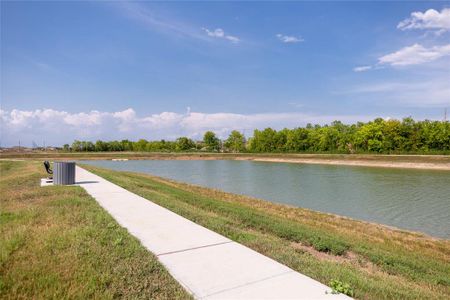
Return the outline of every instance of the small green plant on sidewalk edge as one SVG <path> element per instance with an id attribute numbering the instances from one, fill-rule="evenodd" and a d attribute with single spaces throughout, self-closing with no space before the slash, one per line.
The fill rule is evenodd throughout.
<path id="1" fill-rule="evenodd" d="M 354 295 L 354 291 L 353 290 L 348 283 L 344 283 L 338 280 L 334 279 L 330 281 L 330 286 L 332 289 L 332 294 L 337 294 L 341 293 L 345 294 L 349 296 L 353 296 Z"/>

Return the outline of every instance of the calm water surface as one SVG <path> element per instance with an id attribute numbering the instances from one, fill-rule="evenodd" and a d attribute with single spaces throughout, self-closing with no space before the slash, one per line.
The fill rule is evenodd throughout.
<path id="1" fill-rule="evenodd" d="M 274 202 L 287 204 L 393 226 L 400 228 L 423 232 L 437 237 L 450 238 L 450 172 L 436 171 L 374 168 L 318 165 L 221 160 L 217 161 L 171 161 L 165 160 L 109 161 L 101 160 L 99 161 L 83 161 L 82 163 L 118 170 L 147 173 L 176 180 L 218 189 L 229 192 L 257 197 Z"/>

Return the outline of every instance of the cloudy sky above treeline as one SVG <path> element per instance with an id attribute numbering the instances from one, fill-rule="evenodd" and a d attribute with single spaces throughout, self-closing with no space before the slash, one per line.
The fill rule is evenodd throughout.
<path id="1" fill-rule="evenodd" d="M 450 107 L 450 6 L 443 2 L 351 2 L 238 2 L 1 2 L 1 146 L 38 144 L 59 145 L 78 139 L 88 140 L 139 139 L 174 139 L 182 135 L 199 139 L 206 130 L 213 130 L 221 137 L 226 137 L 231 130 L 239 130 L 249 136 L 255 128 L 276 128 L 304 126 L 308 123 L 323 124 L 338 120 L 348 123 L 371 120 L 376 117 L 391 118 L 442 119 L 445 107 Z"/>

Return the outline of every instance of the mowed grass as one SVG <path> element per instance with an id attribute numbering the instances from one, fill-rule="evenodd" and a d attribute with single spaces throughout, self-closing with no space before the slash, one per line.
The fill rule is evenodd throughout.
<path id="1" fill-rule="evenodd" d="M 80 187 L 59 187 L 55 186 L 42 188 L 39 185 L 40 178 L 45 176 L 41 163 L 31 162 L 14 162 L 0 161 L 0 198 L 1 202 L 0 219 L 0 299 L 89 299 L 94 298 L 109 299 L 113 298 L 154 299 L 181 299 L 190 298 L 186 291 L 174 280 L 152 254 L 122 228 Z"/>
<path id="2" fill-rule="evenodd" d="M 350 286 L 354 291 L 354 297 L 361 299 L 450 299 L 450 241 L 435 239 L 421 234 L 391 229 L 383 226 L 283 205 L 177 182 L 143 174 L 113 171 L 89 166 L 84 166 L 89 170 L 123 187 L 179 214 L 193 221 L 228 237 L 326 284 L 336 280 Z"/>

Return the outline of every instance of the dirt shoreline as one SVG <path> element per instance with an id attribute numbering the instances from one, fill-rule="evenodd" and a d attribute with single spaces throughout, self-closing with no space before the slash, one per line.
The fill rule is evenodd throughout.
<path id="1" fill-rule="evenodd" d="M 348 160 L 320 159 L 294 159 L 272 158 L 257 158 L 251 159 L 243 158 L 239 158 L 235 160 L 247 160 L 263 162 L 291 163 L 308 164 L 338 165 L 351 166 L 377 167 L 386 168 L 418 169 L 431 170 L 441 170 L 450 171 L 450 163 L 429 163 L 407 162 L 392 162 L 378 161 Z"/>

